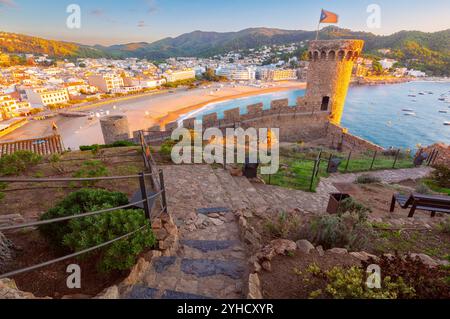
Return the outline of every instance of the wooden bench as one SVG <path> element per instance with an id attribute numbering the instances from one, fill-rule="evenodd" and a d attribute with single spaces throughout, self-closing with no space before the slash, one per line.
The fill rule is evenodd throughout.
<path id="1" fill-rule="evenodd" d="M 420 210 L 427 211 L 431 212 L 431 217 L 435 217 L 437 212 L 450 214 L 450 197 L 446 196 L 436 196 L 416 194 L 407 195 L 395 194 L 392 199 L 391 207 L 390 212 L 394 212 L 396 203 L 398 203 L 402 209 L 406 209 L 411 208 L 410 212 L 408 217 L 413 217 L 416 210 Z"/>

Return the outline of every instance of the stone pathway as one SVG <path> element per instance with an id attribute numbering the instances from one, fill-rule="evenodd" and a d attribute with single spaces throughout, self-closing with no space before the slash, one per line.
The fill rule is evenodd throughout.
<path id="1" fill-rule="evenodd" d="M 306 212 L 315 213 L 323 213 L 326 209 L 329 199 L 330 194 L 339 192 L 334 185 L 337 183 L 354 183 L 359 176 L 369 173 L 365 172 L 363 173 L 336 174 L 324 179 L 323 177 L 317 188 L 316 193 L 310 193 L 273 186 L 259 184 L 255 185 L 261 195 L 265 198 L 267 202 L 276 203 L 277 207 L 287 210 L 300 209 Z M 396 183 L 410 179 L 417 179 L 425 177 L 433 170 L 428 167 L 421 167 L 419 168 L 377 171 L 371 172 L 369 174 L 380 179 L 382 182 L 391 183 Z"/>
<path id="2" fill-rule="evenodd" d="M 171 166 L 163 167 L 168 195 L 168 207 L 179 229 L 180 237 L 180 248 L 175 256 L 155 258 L 151 270 L 146 273 L 143 282 L 128 288 L 122 293 L 122 298 L 143 299 L 202 299 L 206 298 L 223 299 L 239 299 L 244 297 L 244 281 L 248 278 L 247 257 L 244 246 L 240 241 L 238 224 L 233 209 L 252 204 L 247 200 L 237 196 L 237 186 L 233 185 L 229 179 L 227 183 L 222 183 L 209 165 L 198 165 L 194 166 Z M 232 184 L 236 189 L 230 188 Z"/>
<path id="3" fill-rule="evenodd" d="M 229 172 L 222 169 L 214 169 L 208 165 L 191 165 L 163 167 L 168 195 L 168 208 L 179 230 L 180 240 L 180 248 L 174 256 L 161 257 L 154 259 L 150 270 L 146 272 L 142 283 L 124 288 L 121 294 L 121 298 L 142 299 L 200 299 L 204 298 L 225 299 L 243 299 L 248 276 L 246 249 L 240 239 L 238 221 L 234 214 L 235 210 L 257 211 L 269 208 L 290 210 L 299 209 L 307 213 L 323 213 L 326 209 L 330 193 L 338 192 L 333 183 L 352 183 L 360 174 L 335 175 L 321 181 L 317 189 L 317 193 L 309 193 L 260 184 L 252 184 L 244 177 L 232 177 Z M 431 171 L 427 168 L 375 172 L 370 173 L 385 182 L 391 183 L 409 179 L 422 178 Z"/>

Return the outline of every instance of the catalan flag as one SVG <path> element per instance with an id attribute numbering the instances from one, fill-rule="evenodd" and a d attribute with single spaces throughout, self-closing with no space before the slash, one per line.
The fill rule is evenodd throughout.
<path id="1" fill-rule="evenodd" d="M 338 15 L 332 12 L 328 11 L 322 9 L 320 21 L 320 23 L 332 23 L 330 24 L 338 23 L 339 17 Z"/>

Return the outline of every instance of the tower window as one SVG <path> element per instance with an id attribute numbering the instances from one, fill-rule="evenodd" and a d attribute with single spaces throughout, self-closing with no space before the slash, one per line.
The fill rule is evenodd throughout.
<path id="1" fill-rule="evenodd" d="M 330 97 L 326 96 L 322 99 L 321 111 L 328 111 L 329 107 Z"/>

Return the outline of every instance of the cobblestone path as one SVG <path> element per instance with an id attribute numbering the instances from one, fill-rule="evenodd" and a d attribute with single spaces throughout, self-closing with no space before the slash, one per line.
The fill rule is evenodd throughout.
<path id="1" fill-rule="evenodd" d="M 168 196 L 168 207 L 179 229 L 180 237 L 180 248 L 174 256 L 156 258 L 142 282 L 126 289 L 122 294 L 122 298 L 143 299 L 200 299 L 204 298 L 233 299 L 243 298 L 248 276 L 246 249 L 240 239 L 238 223 L 233 210 L 253 210 L 270 208 L 293 210 L 297 208 L 310 213 L 324 213 L 330 194 L 337 191 L 333 183 L 352 183 L 360 174 L 335 175 L 322 180 L 315 194 L 259 184 L 252 184 L 244 177 L 233 177 L 224 169 L 214 169 L 208 165 L 190 165 L 161 167 L 164 171 Z M 391 183 L 423 177 L 429 173 L 429 168 L 371 172 L 385 182 Z"/>

